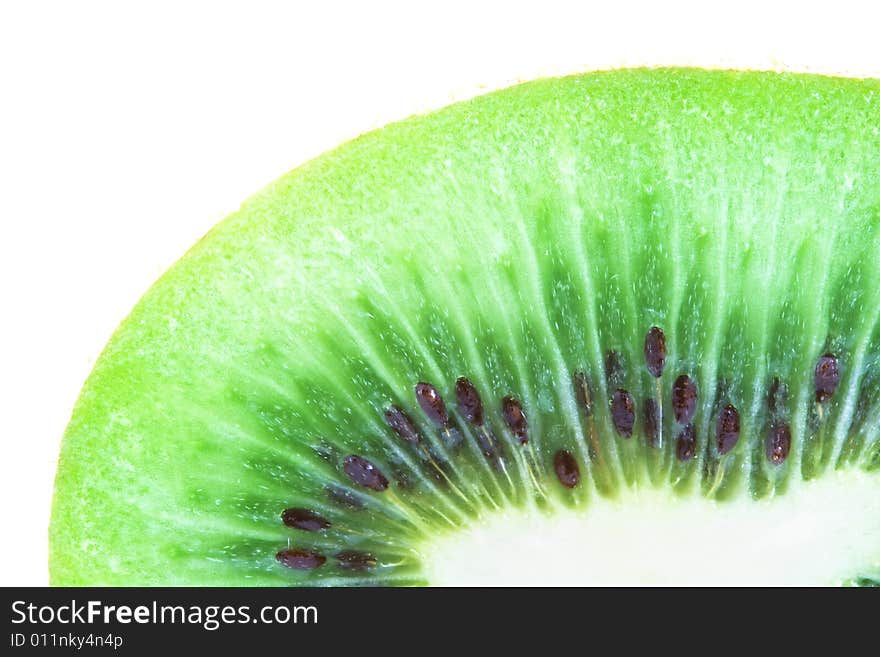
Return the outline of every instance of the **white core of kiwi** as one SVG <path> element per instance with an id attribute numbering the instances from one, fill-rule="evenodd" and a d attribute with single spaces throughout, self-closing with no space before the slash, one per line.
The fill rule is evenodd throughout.
<path id="1" fill-rule="evenodd" d="M 537 511 L 506 511 L 487 517 L 479 524 L 437 537 L 420 547 L 428 581 L 434 586 L 575 586 L 663 585 L 668 586 L 791 586 L 844 584 L 854 573 L 875 578 L 880 571 L 880 476 L 849 469 L 810 482 L 793 481 L 786 494 L 757 501 L 745 496 L 721 503 L 697 496 L 679 497 L 664 489 L 627 490 L 618 499 L 595 498 L 588 513 L 560 508 L 545 514 Z"/>

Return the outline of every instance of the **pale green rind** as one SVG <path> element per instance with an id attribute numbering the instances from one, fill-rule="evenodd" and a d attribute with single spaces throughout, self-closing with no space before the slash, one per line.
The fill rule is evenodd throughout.
<path id="1" fill-rule="evenodd" d="M 285 176 L 253 198 L 213 231 L 151 289 L 111 340 L 87 382 L 66 433 L 59 466 L 51 529 L 51 575 L 53 584 L 290 584 L 305 577 L 279 567 L 271 556 L 290 539 L 277 513 L 321 477 L 342 481 L 329 465 L 315 464 L 305 449 L 319 436 L 381 460 L 398 450 L 381 424 L 381 409 L 391 401 L 409 404 L 413 382 L 428 377 L 447 391 L 456 376 L 467 374 L 481 387 L 493 411 L 503 394 L 518 394 L 529 411 L 535 449 L 543 460 L 562 444 L 588 460 L 586 432 L 569 386 L 573 367 L 593 372 L 601 398 L 603 350 L 617 348 L 629 363 L 627 386 L 637 393 L 653 389 L 639 359 L 645 330 L 657 323 L 671 336 L 669 367 L 692 372 L 706 391 L 721 377 L 743 415 L 743 441 L 725 467 L 728 494 L 782 492 L 787 477 L 818 474 L 804 469 L 801 447 L 807 439 L 812 364 L 829 344 L 848 358 L 825 439 L 832 462 L 852 451 L 851 466 L 876 467 L 876 369 L 880 351 L 880 182 L 880 83 L 794 75 L 661 70 L 603 73 L 527 84 L 373 132 Z M 712 450 L 702 441 L 699 460 L 684 468 L 666 451 L 659 462 L 645 465 L 640 441 L 607 441 L 602 446 L 617 485 L 649 476 L 692 493 Z M 763 396 L 772 374 L 790 381 L 795 449 L 783 469 L 771 469 L 762 458 Z M 700 437 L 711 432 L 713 396 L 704 396 L 697 419 Z M 522 505 L 525 494 L 484 475 L 501 500 Z M 601 486 L 591 483 L 568 502 L 582 504 Z M 477 458 L 468 459 L 461 477 L 484 467 Z M 456 514 L 454 502 L 436 506 Z"/>

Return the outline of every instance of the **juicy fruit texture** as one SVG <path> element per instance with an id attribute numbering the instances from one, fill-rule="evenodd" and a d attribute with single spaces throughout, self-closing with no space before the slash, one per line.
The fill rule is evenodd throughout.
<path id="1" fill-rule="evenodd" d="M 691 582 L 760 581 L 790 583 L 869 583 L 880 578 L 880 95 L 880 83 L 799 75 L 670 69 L 618 71 L 534 82 L 384 128 L 311 162 L 268 187 L 215 229 L 151 289 L 114 336 L 83 390 L 63 443 L 51 527 L 51 573 L 55 584 L 442 584 L 475 582 L 466 573 L 490 573 L 478 583 Z"/>

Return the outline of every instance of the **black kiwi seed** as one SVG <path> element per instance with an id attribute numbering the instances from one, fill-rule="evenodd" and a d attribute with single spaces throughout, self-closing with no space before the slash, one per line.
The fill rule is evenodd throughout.
<path id="1" fill-rule="evenodd" d="M 477 426 L 482 426 L 484 421 L 483 414 L 483 407 L 480 395 L 470 380 L 464 377 L 457 378 L 455 389 L 459 413 L 469 422 Z"/>
<path id="2" fill-rule="evenodd" d="M 731 451 L 736 445 L 739 439 L 740 433 L 740 414 L 735 406 L 728 404 L 722 408 L 718 416 L 716 428 L 716 443 L 719 454 L 723 455 Z"/>
<path id="3" fill-rule="evenodd" d="M 526 444 L 528 441 L 528 425 L 526 416 L 519 401 L 511 396 L 505 396 L 502 401 L 502 409 L 504 420 L 514 435 L 521 444 Z"/>
<path id="4" fill-rule="evenodd" d="M 652 396 L 644 400 L 643 408 L 644 422 L 644 432 L 647 443 L 651 446 L 655 446 L 659 435 L 658 414 L 658 406 L 657 402 Z"/>
<path id="5" fill-rule="evenodd" d="M 357 571 L 362 571 L 367 570 L 377 565 L 378 561 L 372 554 L 355 550 L 343 550 L 334 556 L 338 562 L 339 566 L 342 570 Z"/>
<path id="6" fill-rule="evenodd" d="M 554 469 L 561 484 L 567 488 L 573 488 L 578 485 L 580 478 L 580 471 L 576 460 L 570 452 L 564 449 L 557 451 L 554 457 Z"/>
<path id="7" fill-rule="evenodd" d="M 429 383 L 423 382 L 418 382 L 415 387 L 416 398 L 421 408 L 427 417 L 435 424 L 441 427 L 446 427 L 449 423 L 449 418 L 444 401 L 436 387 Z"/>
<path id="8" fill-rule="evenodd" d="M 769 434 L 766 443 L 766 455 L 769 461 L 774 465 L 779 465 L 785 461 L 790 450 L 791 444 L 791 431 L 789 425 L 785 422 L 776 422 L 771 425 Z"/>
<path id="9" fill-rule="evenodd" d="M 632 396 L 626 390 L 620 389 L 616 389 L 612 395 L 611 402 L 611 410 L 612 418 L 615 428 L 619 435 L 625 438 L 631 437 L 633 430 L 635 419 L 635 404 Z"/>
<path id="10" fill-rule="evenodd" d="M 385 410 L 384 415 L 386 421 L 389 427 L 399 436 L 408 442 L 418 446 L 421 440 L 420 435 L 415 425 L 407 413 L 395 405 L 391 405 Z"/>
<path id="11" fill-rule="evenodd" d="M 346 475 L 357 485 L 379 492 L 385 491 L 388 487 L 388 480 L 378 468 L 373 463 L 362 457 L 355 455 L 349 455 L 344 460 L 343 465 L 343 469 Z"/>
<path id="12" fill-rule="evenodd" d="M 815 367 L 814 376 L 814 382 L 816 398 L 817 402 L 821 403 L 827 401 L 834 393 L 839 385 L 840 379 L 839 363 L 837 357 L 833 354 L 828 353 L 822 356 L 818 361 Z"/>
<path id="13" fill-rule="evenodd" d="M 475 433 L 476 439 L 485 457 L 491 461 L 496 467 L 500 467 L 500 459 L 503 454 L 503 447 L 494 437 L 488 427 L 484 427 L 484 412 L 481 398 L 476 388 L 470 380 L 465 377 L 459 377 L 456 382 L 455 389 L 458 411 L 466 421 L 479 428 Z"/>
<path id="14" fill-rule="evenodd" d="M 681 430 L 677 438 L 676 447 L 676 455 L 679 461 L 685 462 L 693 458 L 696 452 L 696 432 L 693 424 L 687 424 Z"/>
<path id="15" fill-rule="evenodd" d="M 329 528 L 331 524 L 328 520 L 316 513 L 308 509 L 295 507 L 284 510 L 281 517 L 284 525 L 289 527 L 311 532 L 317 531 Z"/>
<path id="16" fill-rule="evenodd" d="M 578 402 L 584 410 L 587 417 L 593 416 L 593 393 L 587 375 L 582 371 L 576 371 L 573 375 L 573 381 L 576 398 Z"/>
<path id="17" fill-rule="evenodd" d="M 672 403 L 673 411 L 676 422 L 683 425 L 690 423 L 694 416 L 696 411 L 697 399 L 697 389 L 696 384 L 687 374 L 683 374 L 678 377 L 674 383 L 672 393 Z"/>
<path id="18" fill-rule="evenodd" d="M 316 552 L 308 550 L 295 548 L 287 548 L 276 553 L 276 560 L 286 567 L 298 570 L 313 570 L 323 565 L 326 561 L 326 557 Z"/>
<path id="19" fill-rule="evenodd" d="M 645 338 L 644 351 L 647 368 L 653 377 L 660 378 L 664 369 L 667 355 L 665 333 L 659 328 L 655 326 L 648 331 Z"/>

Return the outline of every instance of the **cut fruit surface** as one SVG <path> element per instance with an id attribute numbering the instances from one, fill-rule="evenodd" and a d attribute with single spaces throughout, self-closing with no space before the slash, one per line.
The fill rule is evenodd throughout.
<path id="1" fill-rule="evenodd" d="M 782 74 L 663 69 L 607 72 L 530 83 L 382 128 L 313 161 L 267 187 L 203 239 L 149 291 L 110 341 L 83 390 L 62 446 L 50 534 L 54 584 L 222 584 L 243 585 L 621 583 L 866 584 L 880 576 L 880 82 Z"/>

